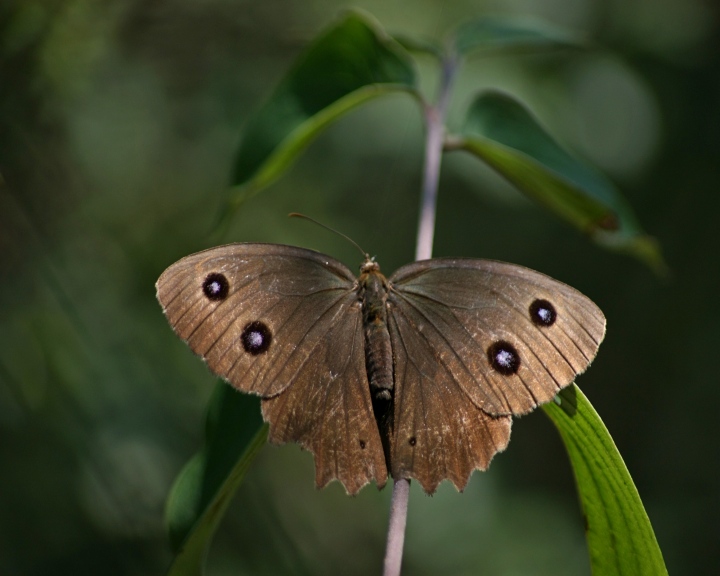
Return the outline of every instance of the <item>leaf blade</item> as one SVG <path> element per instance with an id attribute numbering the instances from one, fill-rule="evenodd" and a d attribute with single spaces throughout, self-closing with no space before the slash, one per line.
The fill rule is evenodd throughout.
<path id="1" fill-rule="evenodd" d="M 209 405 L 205 445 L 186 465 L 175 481 L 167 500 L 165 516 L 171 543 L 175 556 L 167 572 L 168 576 L 199 576 L 203 574 L 203 568 L 208 549 L 215 532 L 234 493 L 242 481 L 253 459 L 266 443 L 267 435 L 267 425 L 263 425 L 260 414 L 259 399 L 237 392 L 225 383 L 219 382 Z"/>
<path id="2" fill-rule="evenodd" d="M 451 142 L 450 149 L 463 149 L 484 161 L 523 192 L 590 236 L 598 243 L 606 247 L 631 254 L 643 261 L 659 274 L 665 273 L 666 267 L 655 240 L 642 230 L 630 206 L 611 182 L 603 175 L 571 155 L 558 144 L 523 105 L 509 95 L 496 91 L 488 91 L 477 97 L 469 110 L 459 138 Z"/>
<path id="3" fill-rule="evenodd" d="M 562 438 L 571 461 L 586 522 L 586 534 L 592 572 L 596 576 L 628 576 L 640 574 L 667 575 L 667 570 L 651 524 L 630 474 L 607 429 L 589 401 L 574 384 L 559 393 L 560 405 L 554 403 L 544 404 L 543 409 L 553 422 Z"/>
<path id="4" fill-rule="evenodd" d="M 580 35 L 535 19 L 486 16 L 462 24 L 454 34 L 454 46 L 458 54 L 464 55 L 477 50 L 484 50 L 503 51 L 528 49 L 533 50 L 550 48 L 575 47 L 587 44 L 587 40 Z"/>
<path id="5" fill-rule="evenodd" d="M 262 189 L 281 175 L 307 145 L 329 124 L 348 111 L 373 98 L 386 94 L 405 91 L 415 95 L 416 75 L 414 65 L 406 51 L 367 16 L 352 10 L 342 19 L 319 36 L 298 59 L 272 95 L 247 124 L 237 155 L 232 183 L 234 187 L 233 203 L 238 203 Z"/>

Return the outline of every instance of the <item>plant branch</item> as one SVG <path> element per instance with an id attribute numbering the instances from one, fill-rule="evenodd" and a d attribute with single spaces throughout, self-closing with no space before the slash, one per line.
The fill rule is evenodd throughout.
<path id="1" fill-rule="evenodd" d="M 424 110 L 427 125 L 421 202 L 416 249 L 416 260 L 431 259 L 434 234 L 439 178 L 446 117 L 454 79 L 458 65 L 458 58 L 450 49 L 443 59 L 437 102 L 433 105 L 426 104 Z M 410 479 L 400 478 L 394 481 L 388 530 L 386 553 L 384 564 L 384 576 L 400 576 L 409 498 Z"/>
<path id="2" fill-rule="evenodd" d="M 438 98 L 436 105 L 426 105 L 425 112 L 427 127 L 421 203 L 416 248 L 416 260 L 427 259 L 432 256 L 439 178 L 447 111 L 451 98 L 453 84 L 458 64 L 457 56 L 453 53 L 449 53 L 443 59 Z"/>
<path id="3" fill-rule="evenodd" d="M 410 480 L 402 478 L 394 481 L 390 513 L 386 553 L 384 564 L 384 576 L 399 576 L 401 567 L 409 497 Z"/>

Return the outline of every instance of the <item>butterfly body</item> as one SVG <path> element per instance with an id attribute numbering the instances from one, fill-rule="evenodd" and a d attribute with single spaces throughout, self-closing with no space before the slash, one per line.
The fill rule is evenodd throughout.
<path id="1" fill-rule="evenodd" d="M 386 279 L 375 262 L 366 259 L 357 278 L 345 265 L 325 255 L 296 247 L 268 244 L 235 244 L 214 248 L 184 258 L 169 267 L 157 281 L 158 298 L 174 330 L 207 362 L 211 370 L 240 390 L 261 395 L 263 418 L 270 423 L 270 440 L 275 443 L 296 442 L 314 454 L 318 487 L 337 478 L 352 495 L 373 479 L 381 488 L 389 475 L 416 479 L 429 494 L 446 478 L 462 490 L 474 469 L 486 469 L 494 454 L 504 449 L 509 439 L 512 415 L 521 415 L 546 402 L 588 367 L 605 333 L 605 316 L 589 299 L 567 285 L 524 267 L 486 260 L 441 258 L 407 264 Z"/>
<path id="2" fill-rule="evenodd" d="M 366 370 L 373 399 L 380 401 L 390 401 L 392 397 L 393 384 L 392 363 L 392 347 L 387 324 L 387 307 L 388 285 L 386 278 L 380 273 L 379 266 L 374 262 L 367 260 L 363 266 L 358 281 L 358 296 L 362 304 L 362 312 L 365 340 Z"/>

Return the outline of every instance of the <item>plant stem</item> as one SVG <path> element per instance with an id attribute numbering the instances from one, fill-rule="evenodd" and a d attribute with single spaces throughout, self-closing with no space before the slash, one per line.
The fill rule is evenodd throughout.
<path id="1" fill-rule="evenodd" d="M 457 67 L 457 59 L 453 52 L 443 58 L 438 98 L 436 105 L 426 105 L 425 112 L 427 127 L 421 203 L 416 248 L 416 260 L 427 259 L 431 257 L 433 243 L 441 159 L 445 132 L 445 122 L 453 83 Z"/>
<path id="2" fill-rule="evenodd" d="M 384 562 L 384 576 L 399 576 L 401 567 L 409 497 L 410 483 L 408 479 L 402 478 L 394 481 L 389 521 L 388 534 L 386 550 L 386 554 Z"/>
<path id="3" fill-rule="evenodd" d="M 425 115 L 427 126 L 422 188 L 422 194 L 416 248 L 416 260 L 431 258 L 433 244 L 439 177 L 447 111 L 451 96 L 451 92 L 458 62 L 455 54 L 450 48 L 443 59 L 437 102 L 433 105 L 425 104 Z M 400 576 L 409 498 L 410 480 L 405 478 L 395 479 L 392 496 L 383 576 Z"/>

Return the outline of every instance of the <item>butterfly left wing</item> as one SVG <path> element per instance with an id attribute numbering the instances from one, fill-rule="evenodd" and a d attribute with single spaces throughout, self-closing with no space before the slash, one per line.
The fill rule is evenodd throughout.
<path id="1" fill-rule="evenodd" d="M 395 404 L 392 473 L 394 477 L 411 476 L 417 478 L 426 490 L 442 480 L 432 473 L 432 466 L 448 469 L 447 477 L 461 488 L 474 467 L 485 468 L 492 454 L 504 447 L 509 436 L 509 421 L 504 429 L 503 418 L 524 413 L 551 399 L 590 364 L 604 335 L 605 319 L 598 307 L 578 291 L 542 274 L 520 266 L 485 260 L 463 259 L 434 259 L 403 266 L 389 278 L 391 286 L 388 298 L 389 324 L 396 367 L 394 399 Z M 482 444 L 482 427 L 487 428 L 488 440 Z M 449 437 L 465 429 L 468 441 L 461 435 Z M 451 473 L 447 460 L 458 468 Z M 479 450 L 474 463 L 471 455 Z"/>
<path id="2" fill-rule="evenodd" d="M 233 244 L 214 248 L 184 258 L 169 267 L 156 282 L 158 299 L 173 329 L 208 365 L 213 372 L 223 377 L 239 390 L 260 395 L 263 399 L 263 416 L 270 424 L 270 440 L 276 443 L 297 442 L 315 454 L 318 486 L 323 486 L 336 477 L 352 494 L 374 478 L 380 487 L 386 482 L 387 473 L 383 449 L 373 414 L 364 362 L 364 349 L 360 306 L 355 289 L 355 278 L 345 266 L 329 257 L 311 250 L 272 244 Z"/>

